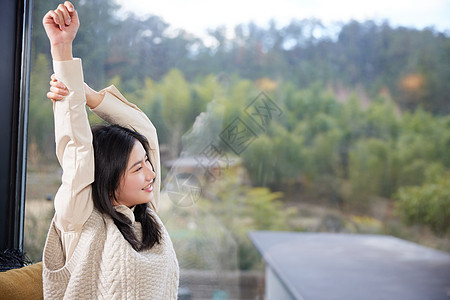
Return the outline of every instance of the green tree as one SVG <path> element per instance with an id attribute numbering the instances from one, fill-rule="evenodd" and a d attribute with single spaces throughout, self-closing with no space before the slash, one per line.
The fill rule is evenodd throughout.
<path id="1" fill-rule="evenodd" d="M 249 146 L 242 154 L 243 162 L 249 174 L 253 184 L 257 186 L 268 186 L 280 191 L 284 187 L 292 186 L 299 181 L 300 175 L 305 169 L 304 147 L 302 138 L 295 134 L 286 130 L 286 129 L 277 123 L 273 123 L 268 130 L 268 134 L 262 134 L 254 141 Z"/>
<path id="2" fill-rule="evenodd" d="M 407 224 L 421 224 L 429 227 L 437 234 L 442 235 L 450 233 L 450 173 L 440 173 L 439 176 L 431 176 L 427 174 L 427 182 L 420 186 L 402 187 L 395 195 L 397 201 L 396 206 L 396 210 Z"/>
<path id="3" fill-rule="evenodd" d="M 162 105 L 162 112 L 165 122 L 170 133 L 169 148 L 173 158 L 178 157 L 181 145 L 181 138 L 183 134 L 188 131 L 193 122 L 193 121 L 187 113 L 190 109 L 191 99 L 190 88 L 183 75 L 179 70 L 173 69 L 165 75 L 158 89 L 163 100 Z"/>
<path id="4" fill-rule="evenodd" d="M 244 270 L 254 269 L 260 261 L 260 257 L 255 249 L 252 245 L 247 235 L 249 230 L 298 230 L 298 228 L 288 222 L 297 212 L 295 208 L 285 208 L 281 200 L 284 194 L 271 192 L 268 188 L 253 188 L 241 184 L 237 174 L 226 173 L 221 179 L 208 187 L 208 192 L 214 195 L 214 201 L 210 200 L 199 202 L 201 210 L 217 217 L 221 224 L 226 224 L 226 226 L 238 244 L 239 258 L 239 269 Z"/>
<path id="5" fill-rule="evenodd" d="M 361 203 L 363 207 L 368 203 L 368 197 L 374 196 L 389 197 L 394 190 L 393 169 L 393 161 L 391 148 L 389 143 L 378 139 L 371 138 L 366 140 L 364 139 L 359 140 L 351 149 L 349 157 L 349 177 L 351 184 L 351 195 L 350 197 L 353 202 L 357 201 L 356 205 Z"/>

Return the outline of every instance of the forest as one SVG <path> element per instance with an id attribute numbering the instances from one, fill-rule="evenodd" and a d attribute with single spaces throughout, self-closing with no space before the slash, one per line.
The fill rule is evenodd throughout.
<path id="1" fill-rule="evenodd" d="M 251 218 L 251 225 L 233 222 L 237 241 L 243 240 L 242 228 L 261 229 L 306 230 L 304 226 L 289 221 L 289 217 L 299 213 L 293 207 L 300 201 L 327 205 L 345 213 L 373 217 L 370 212 L 373 203 L 383 202 L 408 226 L 422 226 L 438 237 L 446 239 L 446 246 L 437 246 L 450 252 L 450 83 L 450 34 L 429 28 L 419 29 L 391 26 L 388 22 L 354 21 L 328 28 L 316 19 L 294 20 L 282 28 L 273 20 L 265 26 L 249 23 L 236 26 L 231 37 L 225 27 L 212 28 L 207 32 L 214 43 L 207 45 L 199 38 L 181 29 L 174 29 L 160 17 L 152 15 L 142 19 L 132 15 L 119 18 L 116 13 L 119 7 L 111 1 L 75 1 L 81 17 L 81 28 L 74 45 L 74 55 L 82 58 L 86 82 L 97 90 L 113 83 L 149 116 L 158 130 L 164 158 L 172 160 L 186 154 L 198 154 L 209 145 L 215 145 L 223 157 L 228 157 L 224 172 L 231 170 L 229 161 L 238 161 L 246 175 L 242 181 L 229 178 L 213 184 L 209 191 L 226 206 L 214 206 L 204 200 L 204 209 L 213 210 L 225 225 L 229 221 L 226 207 L 230 186 L 239 187 L 233 197 L 245 209 L 237 212 L 239 219 Z M 49 46 L 40 22 L 42 16 L 56 1 L 34 0 L 30 105 L 29 110 L 29 165 L 55 163 L 51 102 L 46 99 L 51 66 Z M 250 135 L 235 149 L 224 140 L 225 129 L 246 126 Z M 401 234 L 395 229 L 383 227 L 379 232 L 414 239 L 408 234 Z M 252 258 L 239 261 L 241 269 L 252 269 Z M 269 105 L 263 115 L 255 103 Z M 251 247 L 247 242 L 238 242 L 243 249 Z M 91 123 L 100 121 L 90 113 Z M 199 130 L 193 123 L 205 125 Z"/>

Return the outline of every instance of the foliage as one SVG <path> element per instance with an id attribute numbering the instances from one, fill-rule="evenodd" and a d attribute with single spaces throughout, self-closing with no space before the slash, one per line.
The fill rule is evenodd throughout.
<path id="1" fill-rule="evenodd" d="M 389 197 L 393 189 L 392 184 L 394 182 L 392 176 L 392 159 L 389 145 L 383 141 L 378 139 L 361 139 L 353 147 L 349 154 L 349 178 L 352 188 L 352 194 L 361 197 L 375 195 Z"/>
<path id="2" fill-rule="evenodd" d="M 239 178 L 234 174 L 226 173 L 220 180 L 211 185 L 207 189 L 207 194 L 214 195 L 213 200 L 206 200 L 199 202 L 200 207 L 203 212 L 216 216 L 220 224 L 227 227 L 228 232 L 233 236 L 237 243 L 238 247 L 238 257 L 239 269 L 244 270 L 252 269 L 259 261 L 259 256 L 250 241 L 247 235 L 250 230 L 299 230 L 288 222 L 297 211 L 293 208 L 285 208 L 281 200 L 283 194 L 279 192 L 273 193 L 267 188 L 253 188 L 241 185 Z"/>
<path id="3" fill-rule="evenodd" d="M 176 30 L 159 16 L 151 15 L 143 19 L 131 14 L 125 18 L 117 13 L 120 6 L 111 1 L 102 0 L 88 1 L 74 1 L 81 18 L 81 25 L 74 49 L 75 55 L 84 59 L 86 79 L 94 88 L 100 88 L 118 74 L 123 78 L 123 89 L 130 93 L 143 85 L 147 77 L 158 81 L 174 68 L 179 69 L 189 81 L 215 73 L 237 74 L 245 79 L 256 80 L 263 77 L 291 82 L 299 88 L 305 88 L 317 83 L 324 85 L 341 84 L 348 88 L 363 86 L 373 98 L 383 89 L 391 95 L 398 106 L 411 110 L 420 106 L 434 114 L 446 114 L 450 112 L 449 96 L 450 67 L 445 63 L 449 61 L 450 37 L 429 27 L 421 30 L 393 26 L 386 22 L 381 24 L 371 21 L 361 22 L 353 21 L 330 28 L 325 27 L 318 19 L 294 20 L 282 27 L 273 20 L 266 26 L 259 26 L 252 22 L 235 26 L 232 38 L 225 27 L 212 28 L 208 30 L 209 39 L 215 42 L 215 46 L 206 46 L 201 39 L 181 29 Z M 41 24 L 42 17 L 48 9 L 54 8 L 58 2 L 54 0 L 35 0 L 33 22 L 33 61 L 42 53 L 49 57 L 49 46 Z"/>
<path id="4" fill-rule="evenodd" d="M 303 146 L 302 140 L 295 134 L 288 131 L 283 127 L 277 124 L 271 124 L 270 133 L 259 136 L 243 153 L 242 156 L 245 166 L 248 171 L 253 183 L 258 186 L 266 186 L 271 185 L 280 186 L 281 183 L 295 182 L 299 177 L 301 168 L 304 163 L 304 160 L 302 152 Z"/>
<path id="5" fill-rule="evenodd" d="M 224 27 L 209 30 L 210 38 L 216 41 L 215 47 L 208 47 L 198 38 L 182 30 L 175 31 L 161 18 L 155 15 L 140 19 L 132 15 L 120 20 L 116 13 L 118 7 L 111 0 L 74 1 L 79 11 L 82 25 L 74 47 L 74 54 L 83 58 L 86 82 L 98 89 L 108 84 L 115 84 L 129 100 L 137 104 L 150 118 L 157 128 L 160 142 L 168 147 L 170 159 L 178 157 L 182 149 L 191 154 L 198 154 L 208 143 L 217 142 L 226 153 L 232 155 L 232 151 L 220 140 L 220 134 L 237 116 L 252 126 L 249 116 L 245 114 L 246 107 L 263 90 L 281 107 L 282 115 L 271 120 L 265 128 L 253 128 L 256 137 L 240 155 L 253 189 L 228 180 L 215 187 L 220 205 L 209 205 L 221 224 L 231 224 L 241 258 L 241 268 L 252 268 L 255 255 L 245 249 L 253 249 L 245 234 L 247 229 L 292 229 L 286 221 L 290 212 L 281 209 L 281 194 L 269 192 L 300 187 L 301 197 L 328 201 L 346 208 L 367 208 L 371 200 L 379 197 L 398 202 L 398 211 L 408 223 L 427 224 L 437 232 L 444 232 L 449 229 L 448 174 L 450 167 L 450 84 L 450 67 L 450 36 L 429 28 L 422 30 L 394 27 L 386 23 L 350 21 L 331 33 L 317 20 L 295 20 L 281 28 L 273 21 L 265 28 L 252 23 L 238 25 L 234 29 L 235 34 L 231 39 Z M 29 131 L 30 152 L 46 159 L 54 159 L 54 150 L 51 102 L 46 99 L 51 66 L 48 41 L 40 23 L 45 11 L 57 5 L 57 1 L 34 0 Z M 204 241 L 200 241 L 192 250 L 204 247 Z M 100 122 L 91 113 L 90 122 Z M 319 38 L 312 32 L 322 32 Z"/>
<path id="6" fill-rule="evenodd" d="M 450 174 L 442 174 L 437 178 L 433 178 L 420 186 L 412 186 L 400 188 L 396 195 L 398 201 L 396 207 L 397 211 L 408 224 L 420 224 L 428 226 L 437 234 L 444 234 L 449 233 L 450 229 Z"/>
<path id="7" fill-rule="evenodd" d="M 334 95 L 317 83 L 307 89 L 298 89 L 288 81 L 277 86 L 270 96 L 277 101 L 284 113 L 281 117 L 271 120 L 263 130 L 256 131 L 256 137 L 240 155 L 253 185 L 269 187 L 275 190 L 285 190 L 300 184 L 307 195 L 351 208 L 365 208 L 373 197 L 390 198 L 401 186 L 422 185 L 425 180 L 423 169 L 432 163 L 440 164 L 445 169 L 450 168 L 450 161 L 447 154 L 450 144 L 450 116 L 435 116 L 421 109 L 402 114 L 389 98 L 378 96 L 365 109 L 355 94 L 344 102 L 338 101 Z M 254 99 L 258 83 L 236 77 L 229 80 L 226 89 L 213 74 L 197 80 L 193 83 L 188 83 L 181 71 L 174 69 L 157 82 L 147 77 L 143 86 L 133 92 L 125 92 L 125 96 L 144 110 L 156 125 L 161 143 L 168 144 L 172 157 L 177 157 L 180 150 L 182 133 L 191 132 L 184 140 L 185 152 L 190 144 L 194 143 L 198 149 L 190 154 L 199 153 L 205 147 L 204 143 L 215 141 L 227 125 L 238 115 L 250 125 L 252 121 L 244 113 L 246 106 Z M 49 61 L 41 54 L 32 70 L 32 96 L 30 104 L 30 140 L 37 144 L 38 152 L 54 155 L 50 142 L 53 137 L 50 105 L 41 105 L 39 101 L 45 101 L 44 79 L 35 70 L 49 68 Z M 200 129 L 189 131 L 202 110 L 207 112 L 208 124 L 199 125 Z M 112 82 L 120 87 L 124 82 L 117 75 Z M 225 145 L 221 145 L 225 151 L 232 152 Z M 279 95 L 278 100 L 272 95 Z"/>

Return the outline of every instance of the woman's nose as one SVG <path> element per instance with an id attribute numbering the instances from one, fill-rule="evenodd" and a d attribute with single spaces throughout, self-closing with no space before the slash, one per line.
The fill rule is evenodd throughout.
<path id="1" fill-rule="evenodd" d="M 151 165 L 147 165 L 149 166 L 146 166 L 146 179 L 150 181 L 151 180 L 152 180 L 156 177 L 156 173 L 154 171 L 152 166 Z"/>

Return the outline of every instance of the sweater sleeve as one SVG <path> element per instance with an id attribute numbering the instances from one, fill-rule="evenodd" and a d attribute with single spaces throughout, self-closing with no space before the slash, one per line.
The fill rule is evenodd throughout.
<path id="1" fill-rule="evenodd" d="M 157 211 L 159 202 L 160 185 L 161 181 L 160 162 L 159 146 L 157 134 L 155 127 L 146 115 L 135 105 L 127 101 L 123 95 L 113 86 L 111 86 L 101 91 L 104 97 L 101 103 L 96 107 L 92 111 L 105 121 L 111 124 L 116 124 L 133 130 L 145 136 L 149 142 L 150 150 L 150 159 L 154 168 L 155 168 L 156 176 L 154 187 L 154 195 L 152 204 L 153 210 Z"/>
<path id="2" fill-rule="evenodd" d="M 55 102 L 53 107 L 54 113 L 55 129 L 56 154 L 63 171 L 61 185 L 56 194 L 54 202 L 55 208 L 55 225 L 60 230 L 62 243 L 66 256 L 66 260 L 70 257 L 77 243 L 84 224 L 92 213 L 93 207 L 91 192 L 91 184 L 94 180 L 94 156 L 92 142 L 92 135 L 87 116 L 85 105 L 86 101 L 84 90 L 82 64 L 80 59 L 75 59 L 71 61 L 54 61 L 53 65 L 56 78 L 67 86 L 69 93 L 63 100 Z"/>

